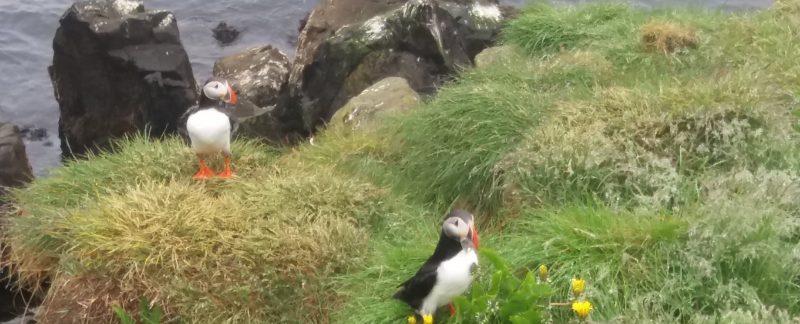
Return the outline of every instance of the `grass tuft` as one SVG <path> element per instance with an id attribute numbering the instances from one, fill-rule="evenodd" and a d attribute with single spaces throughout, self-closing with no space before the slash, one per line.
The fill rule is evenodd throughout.
<path id="1" fill-rule="evenodd" d="M 277 161 L 268 169 L 255 169 L 256 159 L 266 167 L 274 159 L 262 154 L 267 148 L 253 143 L 237 142 L 233 150 L 246 156 L 235 160 L 239 179 L 223 182 L 194 183 L 190 179 L 195 161 L 188 155 L 185 161 L 174 159 L 171 167 L 181 171 L 168 175 L 164 170 L 170 164 L 162 159 L 171 148 L 179 151 L 177 140 L 168 140 L 165 145 L 154 145 L 143 138 L 134 138 L 122 144 L 118 154 L 98 156 L 93 160 L 74 163 L 56 176 L 16 193 L 22 209 L 33 215 L 17 218 L 6 238 L 11 248 L 11 262 L 25 278 L 42 278 L 41 272 L 57 278 L 44 306 L 43 316 L 62 322 L 66 318 L 84 318 L 103 322 L 112 321 L 111 305 L 134 305 L 141 295 L 165 304 L 165 316 L 192 322 L 280 321 L 324 318 L 326 314 L 307 310 L 321 307 L 326 299 L 318 295 L 321 277 L 346 270 L 349 264 L 365 247 L 366 229 L 375 218 L 373 202 L 382 194 L 372 186 L 344 178 L 324 169 L 288 168 Z M 38 192 L 51 192 L 70 187 L 75 198 L 56 202 L 31 198 Z M 124 181 L 125 170 L 134 168 L 127 163 L 138 164 L 139 175 Z M 98 168 L 123 170 L 113 175 L 97 172 Z M 109 186 L 96 186 L 97 177 L 104 177 Z M 75 285 L 87 281 L 93 284 L 77 290 Z M 140 160 L 120 158 L 130 154 L 140 155 Z M 40 262 L 42 251 L 51 256 L 46 262 Z M 140 154 L 144 147 L 154 154 Z M 76 190 L 93 187 L 80 195 Z M 65 202 L 72 208 L 57 208 Z"/>
<path id="2" fill-rule="evenodd" d="M 689 27 L 679 25 L 669 22 L 653 21 L 644 25 L 640 28 L 641 40 L 646 50 L 653 51 L 665 54 L 669 54 L 697 47 L 699 42 L 699 38 L 694 29 Z"/>

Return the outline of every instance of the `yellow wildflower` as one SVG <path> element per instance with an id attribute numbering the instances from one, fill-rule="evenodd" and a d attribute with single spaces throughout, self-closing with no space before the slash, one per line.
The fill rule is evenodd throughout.
<path id="1" fill-rule="evenodd" d="M 424 315 L 423 318 L 423 323 L 426 324 L 433 324 L 433 316 L 431 315 Z"/>
<path id="2" fill-rule="evenodd" d="M 549 270 L 547 266 L 543 264 L 539 266 L 538 271 L 538 276 L 540 280 L 540 281 L 545 282 L 547 281 L 549 274 Z"/>
<path id="3" fill-rule="evenodd" d="M 573 278 L 571 282 L 571 290 L 574 296 L 577 297 L 583 294 L 585 290 L 586 281 L 582 279 L 574 278 Z"/>
<path id="4" fill-rule="evenodd" d="M 413 315 L 411 315 L 407 318 L 408 324 L 415 324 L 417 323 L 416 316 L 412 314 Z"/>
<path id="5" fill-rule="evenodd" d="M 583 301 L 577 301 L 572 303 L 571 307 L 574 312 L 579 318 L 584 319 L 588 317 L 593 308 L 592 303 L 587 300 Z"/>

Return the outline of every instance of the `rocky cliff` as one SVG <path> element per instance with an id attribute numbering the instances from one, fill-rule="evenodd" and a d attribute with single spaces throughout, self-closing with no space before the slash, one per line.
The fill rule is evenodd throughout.
<path id="1" fill-rule="evenodd" d="M 63 15 L 53 41 L 53 63 L 49 70 L 56 98 L 60 108 L 59 133 L 64 157 L 82 155 L 97 148 L 107 148 L 113 138 L 148 128 L 152 135 L 175 132 L 177 118 L 196 100 L 196 85 L 188 57 L 180 41 L 179 32 L 174 15 L 168 11 L 145 10 L 140 1 L 126 0 L 90 0 L 73 4 Z"/>

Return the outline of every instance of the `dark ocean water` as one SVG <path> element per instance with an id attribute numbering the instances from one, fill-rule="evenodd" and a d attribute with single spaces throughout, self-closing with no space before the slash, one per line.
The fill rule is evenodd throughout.
<path id="1" fill-rule="evenodd" d="M 45 129 L 48 134 L 44 140 L 26 140 L 28 154 L 37 177 L 46 175 L 47 170 L 60 164 L 60 152 L 57 135 L 58 111 L 47 72 L 47 67 L 52 59 L 51 42 L 61 14 L 75 1 L 65 0 L 0 0 L 0 94 L 0 121 L 9 121 L 17 125 Z M 218 58 L 256 45 L 271 44 L 292 56 L 300 19 L 317 4 L 317 0 L 144 0 L 145 7 L 152 9 L 167 9 L 173 11 L 177 18 L 183 43 L 189 53 L 196 79 L 202 80 L 209 76 L 214 62 Z M 768 6 L 773 0 L 636 0 L 635 4 L 647 7 L 668 6 L 693 6 L 726 10 L 749 10 Z M 221 48 L 212 37 L 210 29 L 222 20 L 242 31 L 240 38 L 235 43 Z M 561 5 L 588 2 L 592 0 L 553 0 Z M 506 4 L 523 5 L 527 0 L 504 0 Z"/>

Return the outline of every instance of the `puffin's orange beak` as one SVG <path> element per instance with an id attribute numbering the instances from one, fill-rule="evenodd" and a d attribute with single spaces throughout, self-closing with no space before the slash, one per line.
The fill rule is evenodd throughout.
<path id="1" fill-rule="evenodd" d="M 471 239 L 477 251 L 478 247 L 479 249 L 480 241 L 479 236 L 476 228 L 474 224 L 474 223 L 470 225 L 471 227 L 471 231 L 472 235 Z"/>
<path id="2" fill-rule="evenodd" d="M 238 100 L 236 92 L 234 91 L 230 85 L 226 85 L 228 86 L 228 93 L 229 97 L 227 102 L 232 105 L 236 105 Z"/>

